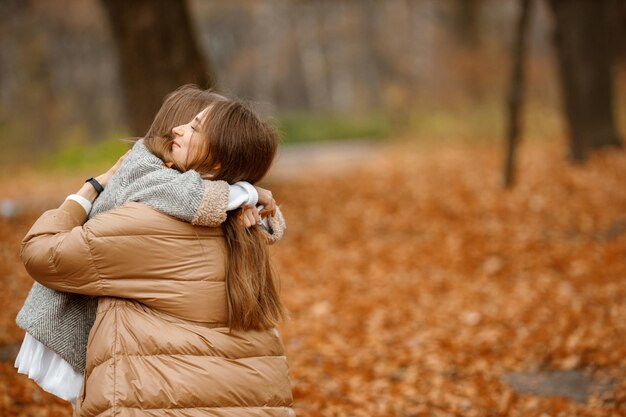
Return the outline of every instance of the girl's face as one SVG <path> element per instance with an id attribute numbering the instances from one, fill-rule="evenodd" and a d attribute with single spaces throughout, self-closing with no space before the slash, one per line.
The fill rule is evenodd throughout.
<path id="1" fill-rule="evenodd" d="M 172 144 L 171 157 L 176 166 L 181 168 L 186 167 L 189 156 L 193 149 L 198 149 L 199 147 L 196 142 L 202 139 L 199 130 L 203 120 L 209 109 L 208 107 L 195 116 L 191 121 L 186 124 L 174 127 L 172 130 L 173 139 Z"/>

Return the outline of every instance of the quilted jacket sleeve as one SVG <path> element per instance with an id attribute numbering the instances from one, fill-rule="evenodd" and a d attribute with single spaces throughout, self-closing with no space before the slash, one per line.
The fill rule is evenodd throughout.
<path id="1" fill-rule="evenodd" d="M 86 221 L 87 216 L 83 208 L 76 201 L 67 200 L 59 208 L 45 212 L 33 225 L 23 240 L 21 245 L 20 254 L 26 269 L 32 277 L 43 285 L 53 290 L 91 295 L 98 295 L 99 291 L 98 274 L 90 253 L 89 236 L 85 229 L 80 226 Z"/>
<path id="2" fill-rule="evenodd" d="M 53 290 L 92 296 L 104 296 L 134 299 L 153 307 L 175 315 L 183 294 L 192 297 L 207 297 L 207 291 L 222 291 L 226 265 L 225 256 L 226 250 L 221 229 L 198 227 L 171 217 L 140 203 L 128 203 L 121 207 L 95 217 L 83 225 L 85 214 L 81 206 L 73 201 L 66 201 L 60 208 L 44 213 L 34 224 L 23 240 L 20 253 L 27 271 L 36 281 Z"/>

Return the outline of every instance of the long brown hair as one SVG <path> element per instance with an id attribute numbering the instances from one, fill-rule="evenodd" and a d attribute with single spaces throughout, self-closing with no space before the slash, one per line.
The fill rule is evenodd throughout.
<path id="1" fill-rule="evenodd" d="M 226 181 L 231 184 L 238 181 L 246 181 L 253 184 L 262 179 L 268 171 L 274 159 L 278 144 L 278 136 L 276 131 L 268 122 L 264 121 L 246 104 L 238 100 L 230 99 L 216 101 L 212 103 L 201 125 L 200 132 L 204 137 L 197 149 L 193 149 L 193 156 L 188 162 L 188 169 L 194 169 L 201 173 L 211 172 L 211 179 Z M 258 330 L 272 328 L 285 317 L 285 310 L 280 300 L 277 279 L 271 268 L 267 244 L 258 225 L 247 229 L 240 220 L 241 209 L 229 212 L 226 220 L 222 225 L 228 248 L 228 261 L 226 279 L 229 310 L 229 327 L 234 330 Z"/>

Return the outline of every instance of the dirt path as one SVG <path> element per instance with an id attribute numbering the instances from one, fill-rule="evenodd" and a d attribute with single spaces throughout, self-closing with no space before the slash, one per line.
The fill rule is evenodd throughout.
<path id="1" fill-rule="evenodd" d="M 322 169 L 332 172 L 342 172 L 346 170 L 366 163 L 372 160 L 385 146 L 384 142 L 354 139 L 356 140 L 326 142 L 307 144 L 295 144 L 282 146 L 267 180 L 285 180 L 294 176 L 305 175 L 308 170 L 315 169 Z"/>

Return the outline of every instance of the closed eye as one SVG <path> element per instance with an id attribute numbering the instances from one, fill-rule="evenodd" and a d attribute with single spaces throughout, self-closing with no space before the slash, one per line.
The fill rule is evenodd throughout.
<path id="1" fill-rule="evenodd" d="M 194 125 L 192 124 L 191 126 L 194 131 L 198 130 L 197 129 L 198 124 L 202 123 L 201 122 L 201 120 L 197 117 L 196 116 L 192 122 L 196 124 Z"/>

